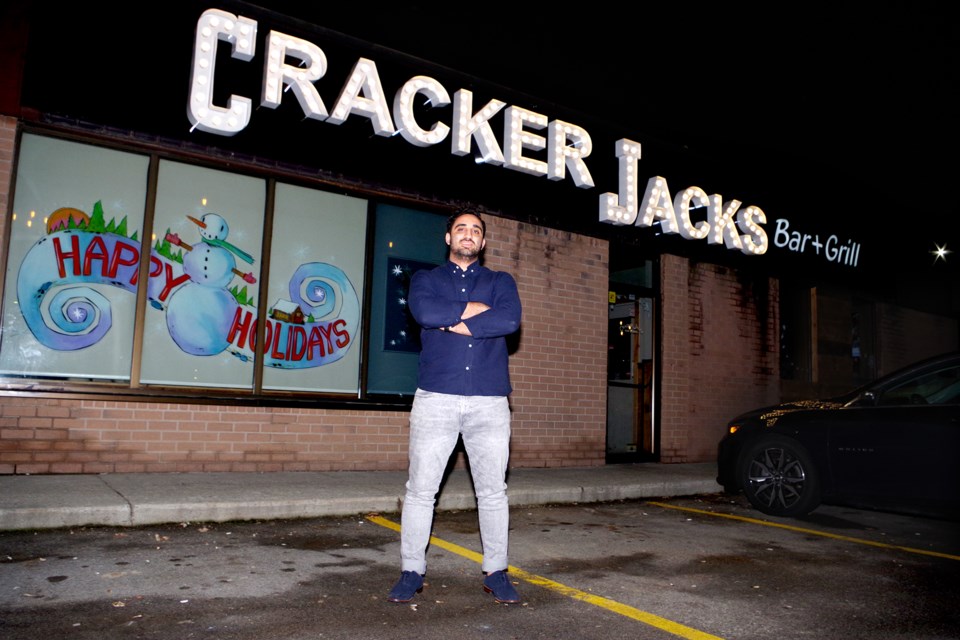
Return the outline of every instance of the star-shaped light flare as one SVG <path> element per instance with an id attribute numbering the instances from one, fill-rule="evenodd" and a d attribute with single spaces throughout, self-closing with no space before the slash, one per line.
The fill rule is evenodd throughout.
<path id="1" fill-rule="evenodd" d="M 930 253 L 934 255 L 934 263 L 941 259 L 946 263 L 946 256 L 953 251 L 948 250 L 945 244 L 943 246 L 935 244 L 936 249 L 930 252 Z"/>

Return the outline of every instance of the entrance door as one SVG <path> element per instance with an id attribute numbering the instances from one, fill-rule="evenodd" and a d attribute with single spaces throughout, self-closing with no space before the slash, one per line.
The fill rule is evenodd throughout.
<path id="1" fill-rule="evenodd" d="M 610 301 L 608 324 L 608 386 L 607 409 L 607 441 L 606 462 L 619 463 L 656 460 L 658 447 L 655 439 L 653 414 L 654 348 L 654 298 L 631 295 L 618 296 Z"/>

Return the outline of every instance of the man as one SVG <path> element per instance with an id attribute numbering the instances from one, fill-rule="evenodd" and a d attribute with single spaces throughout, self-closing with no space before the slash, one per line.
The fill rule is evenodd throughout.
<path id="1" fill-rule="evenodd" d="M 422 589 L 436 497 L 451 454 L 462 435 L 476 495 L 483 556 L 483 589 L 501 603 L 517 603 L 521 599 L 506 575 L 509 517 L 505 478 L 508 460 L 511 420 L 508 396 L 512 390 L 509 378 L 506 337 L 520 328 L 521 305 L 515 281 L 507 272 L 496 272 L 479 265 L 479 257 L 485 246 L 485 222 L 476 213 L 458 213 L 448 218 L 445 239 L 449 249 L 447 264 L 415 273 L 410 286 L 409 309 L 421 328 L 422 349 L 419 361 L 418 384 L 410 416 L 409 473 L 401 518 L 401 576 L 387 598 L 392 602 L 408 602 Z"/>

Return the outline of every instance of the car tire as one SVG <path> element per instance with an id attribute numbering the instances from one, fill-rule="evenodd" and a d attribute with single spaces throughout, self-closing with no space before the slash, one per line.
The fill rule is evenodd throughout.
<path id="1" fill-rule="evenodd" d="M 754 508 L 768 515 L 787 517 L 805 516 L 819 506 L 821 499 L 819 474 L 807 450 L 798 442 L 782 435 L 769 434 L 761 437 L 745 449 L 739 467 L 740 484 L 746 497 Z"/>

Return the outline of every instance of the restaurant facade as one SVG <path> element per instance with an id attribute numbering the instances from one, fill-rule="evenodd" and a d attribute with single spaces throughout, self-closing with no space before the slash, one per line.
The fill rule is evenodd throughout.
<path id="1" fill-rule="evenodd" d="M 726 421 L 743 410 L 792 398 L 836 394 L 918 358 L 958 347 L 958 313 L 951 295 L 926 296 L 909 274 L 890 272 L 890 247 L 867 235 L 858 213 L 840 206 L 831 217 L 800 203 L 798 194 L 726 159 L 702 156 L 645 131 L 620 130 L 597 113 L 582 113 L 498 83 L 329 30 L 320 24 L 241 2 L 187 2 L 140 22 L 68 9 L 56 15 L 10 9 L 5 25 L 7 78 L 0 105 L 0 305 L 0 474 L 405 470 L 409 408 L 416 385 L 419 332 L 405 308 L 411 274 L 444 263 L 446 217 L 457 210 L 476 210 L 488 223 L 484 265 L 514 275 L 523 305 L 522 328 L 511 338 L 512 467 L 597 466 L 616 463 L 712 461 Z"/>

